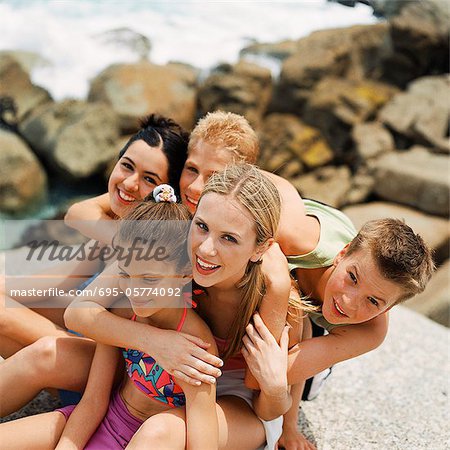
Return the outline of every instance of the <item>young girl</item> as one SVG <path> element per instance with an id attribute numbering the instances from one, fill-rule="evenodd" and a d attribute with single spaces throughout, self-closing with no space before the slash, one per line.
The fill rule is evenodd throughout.
<path id="1" fill-rule="evenodd" d="M 215 404 L 215 386 L 208 384 L 193 386 L 173 378 L 151 356 L 129 348 L 123 349 L 121 357 L 117 348 L 99 343 L 96 349 L 84 395 L 79 405 L 66 407 L 51 413 L 26 418 L 0 425 L 2 444 L 9 449 L 36 448 L 77 449 L 111 450 L 124 448 L 144 421 L 155 415 L 177 409 L 177 417 L 184 417 L 187 429 L 183 429 L 183 440 L 177 448 L 200 449 L 216 449 L 218 444 L 217 423 Z M 153 194 L 155 202 L 142 203 L 120 223 L 116 243 L 119 249 L 128 251 L 96 279 L 96 286 L 100 286 L 116 300 L 112 312 L 128 320 L 176 331 L 182 330 L 211 343 L 210 351 L 216 351 L 211 333 L 206 325 L 191 308 L 191 296 L 182 294 L 183 287 L 190 278 L 191 269 L 186 243 L 190 215 L 186 208 L 172 202 L 175 197 L 173 189 L 166 184 L 155 189 Z M 117 363 L 124 357 L 126 371 L 119 386 L 113 388 Z M 151 242 L 151 248 L 163 249 L 164 257 L 147 253 Z M 141 251 L 147 251 L 146 256 L 133 258 L 137 242 Z M 155 448 L 165 447 L 165 442 L 158 441 L 157 435 L 150 443 Z M 120 300 L 125 292 L 128 302 L 121 304 Z"/>
<path id="2" fill-rule="evenodd" d="M 221 356 L 225 361 L 223 373 L 218 382 L 218 404 L 219 448 L 255 449 L 267 439 L 273 448 L 281 432 L 281 419 L 275 423 L 263 424 L 256 415 L 268 420 L 276 418 L 285 412 L 290 406 L 286 375 L 268 381 L 259 395 L 253 400 L 253 392 L 244 386 L 245 365 L 240 350 L 245 327 L 252 315 L 260 306 L 265 290 L 265 283 L 261 268 L 261 257 L 273 243 L 279 219 L 280 203 L 278 192 L 272 183 L 253 166 L 241 165 L 232 167 L 211 177 L 199 202 L 190 231 L 190 250 L 194 279 L 203 289 L 203 293 L 197 295 L 199 314 L 209 325 L 215 337 Z M 127 322 L 110 314 L 106 309 L 109 299 L 98 299 L 95 303 L 80 296 L 67 310 L 65 316 L 67 325 L 91 337 L 100 336 L 99 342 L 116 339 L 117 332 L 104 336 L 104 330 L 122 329 L 126 335 Z M 164 429 L 165 448 L 177 448 L 183 444 L 184 426 L 173 411 L 154 417 L 133 439 L 136 448 L 142 448 L 145 442 L 151 442 Z M 132 339 L 124 345 L 136 347 L 133 341 L 142 337 L 140 324 L 134 324 Z M 170 332 L 163 331 L 167 335 L 163 348 L 171 341 Z M 155 348 L 161 345 L 159 340 L 151 344 Z"/>
<path id="3" fill-rule="evenodd" d="M 188 136 L 177 123 L 160 116 L 151 115 L 141 121 L 141 129 L 131 137 L 119 155 L 119 159 L 110 176 L 108 184 L 108 193 L 100 197 L 101 201 L 108 203 L 108 212 L 85 214 L 85 208 L 79 208 L 77 225 L 83 233 L 83 227 L 88 227 L 92 232 L 89 237 L 104 242 L 103 236 L 115 234 L 116 228 L 114 221 L 100 219 L 116 219 L 122 217 L 135 204 L 150 194 L 156 185 L 169 182 L 177 186 L 186 156 Z M 66 336 L 63 319 L 64 309 L 71 300 L 68 296 L 51 299 L 53 304 L 59 306 L 48 309 L 39 308 L 38 302 L 44 300 L 39 297 L 4 298 L 10 290 L 34 288 L 43 290 L 54 287 L 67 291 L 78 287 L 85 279 L 81 278 L 87 274 L 94 274 L 103 268 L 99 258 L 93 261 L 86 258 L 82 261 L 64 262 L 45 272 L 45 277 L 32 276 L 28 279 L 8 277 L 5 285 L 0 288 L 1 303 L 0 308 L 0 355 L 6 358 L 33 342 L 44 336 Z M 36 305 L 36 310 L 21 307 L 21 304 Z"/>

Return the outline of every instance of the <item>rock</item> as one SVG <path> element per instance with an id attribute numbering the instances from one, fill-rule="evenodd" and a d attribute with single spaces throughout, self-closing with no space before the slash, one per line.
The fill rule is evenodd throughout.
<path id="1" fill-rule="evenodd" d="M 391 203 L 383 202 L 373 202 L 363 205 L 346 206 L 343 210 L 350 218 L 358 230 L 364 223 L 371 220 L 390 217 L 391 218 L 403 219 L 416 233 L 420 234 L 426 243 L 432 248 L 434 253 L 433 257 L 437 263 L 441 263 L 449 257 L 450 232 L 449 221 L 443 218 L 428 215 L 407 207 Z"/>
<path id="2" fill-rule="evenodd" d="M 0 52 L 0 60 L 4 57 L 10 57 L 20 64 L 21 68 L 29 75 L 32 70 L 38 67 L 43 67 L 51 65 L 50 61 L 37 53 L 29 51 L 17 50 L 12 51 L 4 50 Z"/>
<path id="3" fill-rule="evenodd" d="M 308 126 L 295 116 L 286 114 L 278 114 L 274 113 L 265 118 L 260 136 L 263 159 L 270 162 L 279 152 L 290 153 L 291 157 L 290 159 L 294 158 L 302 163 L 298 166 L 300 174 L 302 166 L 312 169 L 319 167 L 331 162 L 333 155 L 332 151 L 318 129 Z"/>
<path id="4" fill-rule="evenodd" d="M 397 90 L 383 83 L 371 81 L 352 81 L 345 79 L 327 77 L 320 81 L 315 87 L 302 116 L 305 122 L 319 128 L 338 156 L 342 156 L 343 151 L 350 147 L 350 133 L 353 126 L 374 118 L 379 108 L 389 101 Z M 351 155 L 347 154 L 347 163 L 349 158 Z"/>
<path id="5" fill-rule="evenodd" d="M 41 164 L 27 144 L 16 135 L 0 129 L 0 211 L 11 213 L 17 213 L 33 206 L 45 197 L 47 190 L 47 176 Z"/>
<path id="6" fill-rule="evenodd" d="M 405 303 L 405 306 L 414 310 L 447 327 L 450 327 L 450 261 L 446 261 L 443 266 L 439 267 L 433 276 L 424 292 L 417 295 Z"/>
<path id="7" fill-rule="evenodd" d="M 144 60 L 148 59 L 151 48 L 151 43 L 149 38 L 127 27 L 121 27 L 114 29 L 105 31 L 95 36 L 97 40 L 103 43 L 103 44 L 123 49 L 135 54 L 139 59 Z"/>
<path id="8" fill-rule="evenodd" d="M 345 166 L 337 167 L 328 166 L 317 169 L 313 172 L 300 176 L 294 179 L 290 180 L 304 198 L 312 198 L 334 207 L 339 208 L 345 203 L 346 196 L 351 186 L 351 174 L 349 169 Z"/>
<path id="9" fill-rule="evenodd" d="M 52 101 L 50 94 L 43 88 L 33 85 L 28 74 L 25 72 L 20 63 L 9 55 L 4 55 L 0 57 L 0 96 L 8 96 L 13 98 L 17 107 L 17 119 L 21 121 L 34 109 L 40 105 Z"/>
<path id="10" fill-rule="evenodd" d="M 91 104 L 80 101 L 68 100 L 60 103 L 45 105 L 38 109 L 21 125 L 20 130 L 36 151 L 51 168 L 73 180 L 87 178 L 102 171 L 110 160 L 116 156 L 118 150 L 114 145 L 118 137 L 118 122 L 116 114 L 107 106 L 103 104 Z"/>
<path id="11" fill-rule="evenodd" d="M 245 116 L 254 127 L 258 126 L 269 102 L 272 90 L 272 79 L 270 70 L 249 62 L 244 61 L 240 61 L 233 66 L 227 64 L 220 66 L 208 77 L 200 87 L 198 95 L 199 99 L 200 110 L 202 115 L 209 111 L 220 110 L 233 112 Z"/>
<path id="12" fill-rule="evenodd" d="M 357 204 L 366 201 L 372 193 L 375 185 L 375 180 L 372 166 L 363 165 L 358 168 L 352 179 L 351 186 L 346 196 L 345 203 L 347 205 Z"/>
<path id="13" fill-rule="evenodd" d="M 134 64 L 113 64 L 92 80 L 88 97 L 91 102 L 103 102 L 110 106 L 118 115 L 120 119 L 120 127 L 124 133 L 132 133 L 138 129 L 138 119 L 155 112 L 170 117 L 184 127 L 190 129 L 194 124 L 196 109 L 196 80 L 192 73 L 183 68 L 173 65 L 160 66 L 144 61 Z"/>
<path id="14" fill-rule="evenodd" d="M 389 332 L 383 344 L 372 352 L 336 365 L 323 390 L 315 400 L 302 403 L 300 422 L 301 428 L 315 442 L 318 449 L 329 450 L 341 450 L 422 449 L 443 450 L 448 448 L 448 400 L 449 392 L 448 375 L 450 368 L 448 353 L 449 330 L 402 306 L 396 306 L 390 313 Z"/>
<path id="15" fill-rule="evenodd" d="M 323 78 L 327 76 L 336 77 L 348 77 L 355 80 L 361 80 L 369 77 L 376 79 L 380 77 L 379 70 L 381 58 L 384 53 L 383 43 L 388 33 L 388 28 L 386 24 L 378 24 L 367 26 L 358 26 L 342 29 L 335 29 L 318 31 L 298 41 L 296 53 L 284 61 L 280 74 L 280 78 L 272 108 L 274 111 L 300 114 L 306 102 L 311 97 L 313 86 Z"/>
<path id="16" fill-rule="evenodd" d="M 385 77 L 390 81 L 402 87 L 415 78 L 428 74 L 440 74 L 448 72 L 449 64 L 449 45 L 450 13 L 447 0 L 427 0 L 418 2 L 410 2 L 402 8 L 400 14 L 392 19 L 390 25 L 390 35 L 393 49 L 393 53 L 386 60 L 384 64 Z"/>
<path id="17" fill-rule="evenodd" d="M 408 92 L 395 95 L 380 111 L 378 115 L 379 120 L 386 124 L 391 129 L 415 142 L 421 143 L 434 148 L 438 151 L 450 153 L 450 148 L 448 140 L 448 126 L 450 115 L 450 105 L 447 98 L 450 85 L 450 76 L 435 76 L 433 77 L 424 77 L 413 82 L 408 87 Z"/>
<path id="18" fill-rule="evenodd" d="M 356 124 L 352 131 L 352 138 L 355 144 L 356 153 L 362 161 L 369 160 L 394 149 L 394 141 L 391 135 L 381 123 L 377 122 L 368 122 L 364 123 Z"/>
<path id="19" fill-rule="evenodd" d="M 426 148 L 416 147 L 404 153 L 394 152 L 382 156 L 376 163 L 376 182 L 375 191 L 381 198 L 415 207 L 422 211 L 447 217 L 449 213 L 449 191 L 450 187 L 449 170 L 449 156 L 431 154 Z"/>
<path id="20" fill-rule="evenodd" d="M 280 41 L 282 42 L 270 43 L 255 43 L 243 48 L 239 54 L 241 57 L 250 55 L 255 56 L 265 56 L 276 59 L 283 60 L 292 55 L 296 53 L 298 48 L 298 41 L 290 40 Z"/>

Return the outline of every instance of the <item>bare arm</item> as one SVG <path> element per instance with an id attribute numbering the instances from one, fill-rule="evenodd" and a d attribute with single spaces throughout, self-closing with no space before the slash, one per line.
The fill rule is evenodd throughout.
<path id="1" fill-rule="evenodd" d="M 285 255 L 295 255 L 306 254 L 315 248 L 319 239 L 320 231 L 320 227 L 316 219 L 306 215 L 305 207 L 302 199 L 295 187 L 288 181 L 277 175 L 264 171 L 264 174 L 274 183 L 278 190 L 281 198 L 281 216 L 276 239 Z"/>
<path id="2" fill-rule="evenodd" d="M 270 332 L 279 343 L 286 321 L 291 283 L 286 259 L 278 244 L 274 243 L 264 254 L 262 267 L 265 278 L 266 286 L 266 293 L 259 309 L 259 313 Z M 256 379 L 247 369 L 245 381 L 246 386 L 253 389 L 258 389 L 259 385 Z"/>
<path id="3" fill-rule="evenodd" d="M 89 238 L 94 239 L 106 244 L 111 244 L 114 236 L 117 230 L 117 223 L 112 219 L 116 218 L 110 208 L 109 198 L 109 194 L 107 193 L 102 195 L 75 203 L 68 209 L 64 219 L 66 225 L 77 230 Z"/>
<path id="4" fill-rule="evenodd" d="M 82 450 L 93 434 L 103 419 L 108 409 L 110 395 L 114 380 L 117 365 L 120 358 L 119 349 L 101 344 L 97 344 L 95 353 L 91 367 L 87 384 L 83 397 L 70 416 L 55 450 Z"/>
<path id="5" fill-rule="evenodd" d="M 182 382 L 181 386 L 186 396 L 186 421 L 187 429 L 186 450 L 193 450 L 201 449 L 210 450 L 218 450 L 218 422 L 216 408 L 216 388 L 214 384 L 212 385 L 203 383 L 199 386 L 194 386 Z M 214 355 L 217 355 L 217 349 L 212 335 L 207 326 L 202 322 L 203 331 L 195 333 L 203 340 L 210 343 L 209 352 Z"/>
<path id="6" fill-rule="evenodd" d="M 259 383 L 261 391 L 255 393 L 253 404 L 255 412 L 262 420 L 272 420 L 288 411 L 291 405 L 292 401 L 288 388 L 287 374 L 289 330 L 289 326 L 284 327 L 279 345 L 266 327 L 258 314 L 254 314 L 254 326 L 250 323 L 246 329 L 247 333 L 243 340 L 244 346 L 242 352 L 250 369 Z"/>
<path id="7" fill-rule="evenodd" d="M 289 384 L 297 384 L 315 375 L 325 369 L 339 362 L 353 358 L 377 348 L 383 341 L 386 335 L 388 327 L 388 318 L 385 313 L 365 323 L 339 327 L 332 329 L 329 335 L 312 338 L 299 343 L 289 353 L 289 365 L 288 376 Z"/>
<path id="8" fill-rule="evenodd" d="M 186 382 L 195 384 L 199 381 L 211 384 L 213 377 L 221 376 L 218 368 L 222 365 L 222 360 L 204 350 L 209 348 L 210 344 L 195 336 L 170 330 L 164 330 L 144 324 L 131 321 L 115 315 L 107 310 L 121 295 L 117 296 L 101 297 L 90 299 L 82 296 L 77 298 L 67 309 L 64 316 L 67 327 L 76 331 L 99 342 L 120 347 L 134 348 L 150 354 L 171 374 Z M 90 292 L 100 288 L 106 288 L 119 290 L 116 263 L 114 263 L 89 285 Z"/>

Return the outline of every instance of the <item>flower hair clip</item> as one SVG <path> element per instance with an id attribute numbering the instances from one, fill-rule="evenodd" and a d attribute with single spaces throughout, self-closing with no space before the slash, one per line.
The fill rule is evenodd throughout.
<path id="1" fill-rule="evenodd" d="M 174 190 L 170 185 L 166 184 L 162 184 L 158 186 L 153 190 L 153 197 L 154 199 L 157 203 L 162 202 L 175 203 L 177 202 L 177 198 Z"/>

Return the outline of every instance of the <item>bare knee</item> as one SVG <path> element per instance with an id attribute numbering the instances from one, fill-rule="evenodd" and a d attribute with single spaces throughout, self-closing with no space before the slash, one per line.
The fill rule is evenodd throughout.
<path id="1" fill-rule="evenodd" d="M 174 432 L 173 425 L 168 422 L 165 417 L 156 415 L 156 416 L 151 417 L 145 421 L 133 437 L 126 448 L 129 450 L 136 450 L 148 447 L 151 443 L 151 448 L 166 449 L 178 449 L 176 448 L 184 449 L 185 436 L 182 437 L 182 442 L 178 443 L 174 441 L 179 440 Z"/>
<path id="2" fill-rule="evenodd" d="M 29 375 L 38 376 L 41 380 L 54 369 L 54 364 L 56 359 L 57 345 L 57 337 L 51 336 L 46 336 L 39 339 L 35 342 L 23 348 L 20 352 L 21 361 L 27 368 Z"/>

